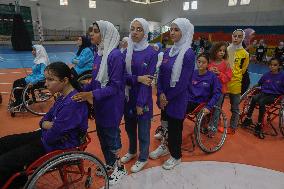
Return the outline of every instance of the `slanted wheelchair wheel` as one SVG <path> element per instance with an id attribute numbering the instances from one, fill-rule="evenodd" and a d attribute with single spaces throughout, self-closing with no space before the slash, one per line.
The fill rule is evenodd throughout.
<path id="1" fill-rule="evenodd" d="M 279 128 L 282 135 L 283 137 L 284 135 L 284 104 L 281 104 L 281 106 L 279 112 Z"/>
<path id="2" fill-rule="evenodd" d="M 92 74 L 87 74 L 80 76 L 77 81 L 78 81 L 82 88 L 84 85 L 85 85 L 90 83 L 92 79 Z"/>
<path id="3" fill-rule="evenodd" d="M 221 149 L 225 142 L 227 134 L 227 120 L 225 114 L 220 108 L 216 107 L 213 109 L 219 109 L 220 113 L 219 121 L 218 119 L 215 124 L 214 126 L 213 119 L 213 114 L 214 113 L 205 115 L 202 110 L 197 116 L 195 129 L 196 141 L 198 145 L 201 149 L 203 151 L 206 153 L 212 153 L 217 151 Z M 218 126 L 223 127 L 224 127 L 223 131 L 221 132 L 217 130 Z"/>
<path id="4" fill-rule="evenodd" d="M 46 162 L 38 168 L 34 172 L 27 182 L 24 188 L 27 189 L 32 189 L 36 188 L 45 189 L 62 189 L 77 188 L 88 188 L 95 189 L 102 188 L 109 189 L 109 182 L 107 172 L 102 162 L 98 158 L 93 155 L 89 153 L 83 152 L 75 152 L 68 152 L 54 157 Z M 95 172 L 99 168 L 102 172 L 102 176 L 97 176 Z"/>
<path id="5" fill-rule="evenodd" d="M 53 96 L 48 89 L 43 86 L 41 87 L 36 88 L 32 86 L 30 84 L 26 86 L 23 92 L 23 96 L 22 97 L 24 106 L 25 106 L 28 111 L 36 115 L 45 115 L 49 110 L 52 106 L 54 102 L 54 100 Z"/>
<path id="6" fill-rule="evenodd" d="M 247 96 L 243 97 L 242 102 L 243 100 L 243 104 L 241 106 L 241 111 L 239 119 L 239 123 L 241 126 L 247 114 L 251 103 L 252 97 L 251 95 L 245 95 Z"/>

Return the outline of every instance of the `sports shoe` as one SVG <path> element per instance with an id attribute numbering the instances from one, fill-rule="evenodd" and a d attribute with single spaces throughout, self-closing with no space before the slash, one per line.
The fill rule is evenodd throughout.
<path id="1" fill-rule="evenodd" d="M 260 138 L 260 139 L 264 139 L 265 137 L 265 136 L 262 129 L 262 124 L 261 123 L 257 123 L 255 126 L 254 131 L 254 135 Z"/>
<path id="2" fill-rule="evenodd" d="M 149 157 L 152 159 L 156 159 L 162 156 L 164 156 L 168 154 L 169 154 L 169 152 L 167 146 L 163 144 L 162 144 L 158 146 L 158 148 L 153 151 L 149 154 Z"/>
<path id="3" fill-rule="evenodd" d="M 116 167 L 116 163 L 112 166 L 105 164 L 105 166 L 107 173 L 108 174 L 114 171 L 115 167 Z M 101 176 L 101 177 L 105 176 L 104 173 L 105 172 L 101 170 L 100 167 L 97 167 L 96 170 L 96 174 L 97 176 Z"/>
<path id="4" fill-rule="evenodd" d="M 121 162 L 125 164 L 126 163 L 128 162 L 135 157 L 136 157 L 136 154 L 132 154 L 128 153 L 126 154 L 121 158 Z"/>
<path id="5" fill-rule="evenodd" d="M 252 123 L 252 119 L 247 117 L 246 117 L 242 124 L 243 127 L 245 128 L 249 127 Z"/>
<path id="6" fill-rule="evenodd" d="M 140 161 L 136 161 L 135 163 L 131 168 L 131 172 L 134 173 L 138 172 L 143 169 L 143 168 L 147 163 L 147 161 L 142 162 Z"/>
<path id="7" fill-rule="evenodd" d="M 161 131 L 157 133 L 154 135 L 154 137 L 155 139 L 160 140 L 161 140 L 163 136 Z"/>
<path id="8" fill-rule="evenodd" d="M 123 164 L 121 167 L 116 167 L 113 172 L 109 177 L 109 185 L 112 185 L 110 186 L 117 184 L 123 177 L 127 175 L 127 171 L 124 166 Z"/>
<path id="9" fill-rule="evenodd" d="M 167 170 L 169 170 L 173 169 L 173 168 L 181 163 L 181 159 L 176 159 L 172 157 L 171 157 L 166 161 L 165 161 L 162 167 Z"/>

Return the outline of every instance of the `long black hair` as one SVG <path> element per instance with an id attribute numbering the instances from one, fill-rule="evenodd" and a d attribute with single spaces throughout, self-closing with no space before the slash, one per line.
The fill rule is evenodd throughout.
<path id="1" fill-rule="evenodd" d="M 76 54 L 78 56 L 81 54 L 82 50 L 86 48 L 91 47 L 92 43 L 91 45 L 91 41 L 89 37 L 85 36 L 80 36 L 82 40 L 82 45 L 80 45 L 78 50 Z"/>
<path id="2" fill-rule="evenodd" d="M 72 74 L 71 69 L 63 62 L 54 62 L 50 64 L 45 68 L 45 72 L 46 71 L 50 72 L 61 80 L 63 80 L 66 76 L 69 80 L 69 81 L 73 88 L 75 88 L 78 92 L 82 91 L 82 89 L 80 85 L 73 75 Z"/>

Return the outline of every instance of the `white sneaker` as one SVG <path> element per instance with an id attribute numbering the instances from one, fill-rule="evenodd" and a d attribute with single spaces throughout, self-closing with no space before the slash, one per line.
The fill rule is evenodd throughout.
<path id="1" fill-rule="evenodd" d="M 136 163 L 131 167 L 131 172 L 134 173 L 138 172 L 143 169 L 143 168 L 147 163 L 147 161 L 143 162 L 139 161 L 134 162 Z"/>
<path id="2" fill-rule="evenodd" d="M 176 159 L 172 157 L 171 157 L 166 161 L 165 161 L 162 167 L 167 170 L 173 169 L 173 168 L 181 163 L 181 159 Z"/>
<path id="3" fill-rule="evenodd" d="M 121 162 L 125 164 L 126 163 L 128 162 L 135 157 L 136 157 L 136 154 L 132 154 L 128 153 L 126 154 L 121 158 Z"/>
<path id="4" fill-rule="evenodd" d="M 154 135 L 154 138 L 158 140 L 161 140 L 163 136 L 161 132 L 158 132 L 158 133 Z"/>
<path id="5" fill-rule="evenodd" d="M 109 185 L 112 185 L 110 186 L 117 184 L 123 177 L 127 175 L 127 171 L 124 166 L 123 164 L 121 167 L 116 167 L 112 174 L 109 177 Z"/>
<path id="6" fill-rule="evenodd" d="M 158 148 L 153 151 L 149 154 L 149 157 L 152 159 L 156 159 L 162 156 L 164 156 L 168 154 L 169 154 L 169 152 L 167 146 L 163 144 L 162 144 L 158 146 Z"/>

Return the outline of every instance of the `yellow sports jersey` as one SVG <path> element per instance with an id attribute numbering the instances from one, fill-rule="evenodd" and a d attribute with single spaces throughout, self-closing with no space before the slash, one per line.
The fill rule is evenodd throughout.
<path id="1" fill-rule="evenodd" d="M 239 49 L 237 49 L 234 53 L 234 57 L 232 65 L 232 73 L 233 73 L 231 81 L 227 83 L 228 88 L 228 92 L 232 94 L 240 94 L 241 92 L 241 87 L 243 75 L 245 72 L 248 66 L 249 62 L 249 55 L 247 51 L 245 49 L 241 48 Z M 230 57 L 230 52 L 229 55 Z M 229 52 L 229 49 L 228 50 Z"/>

